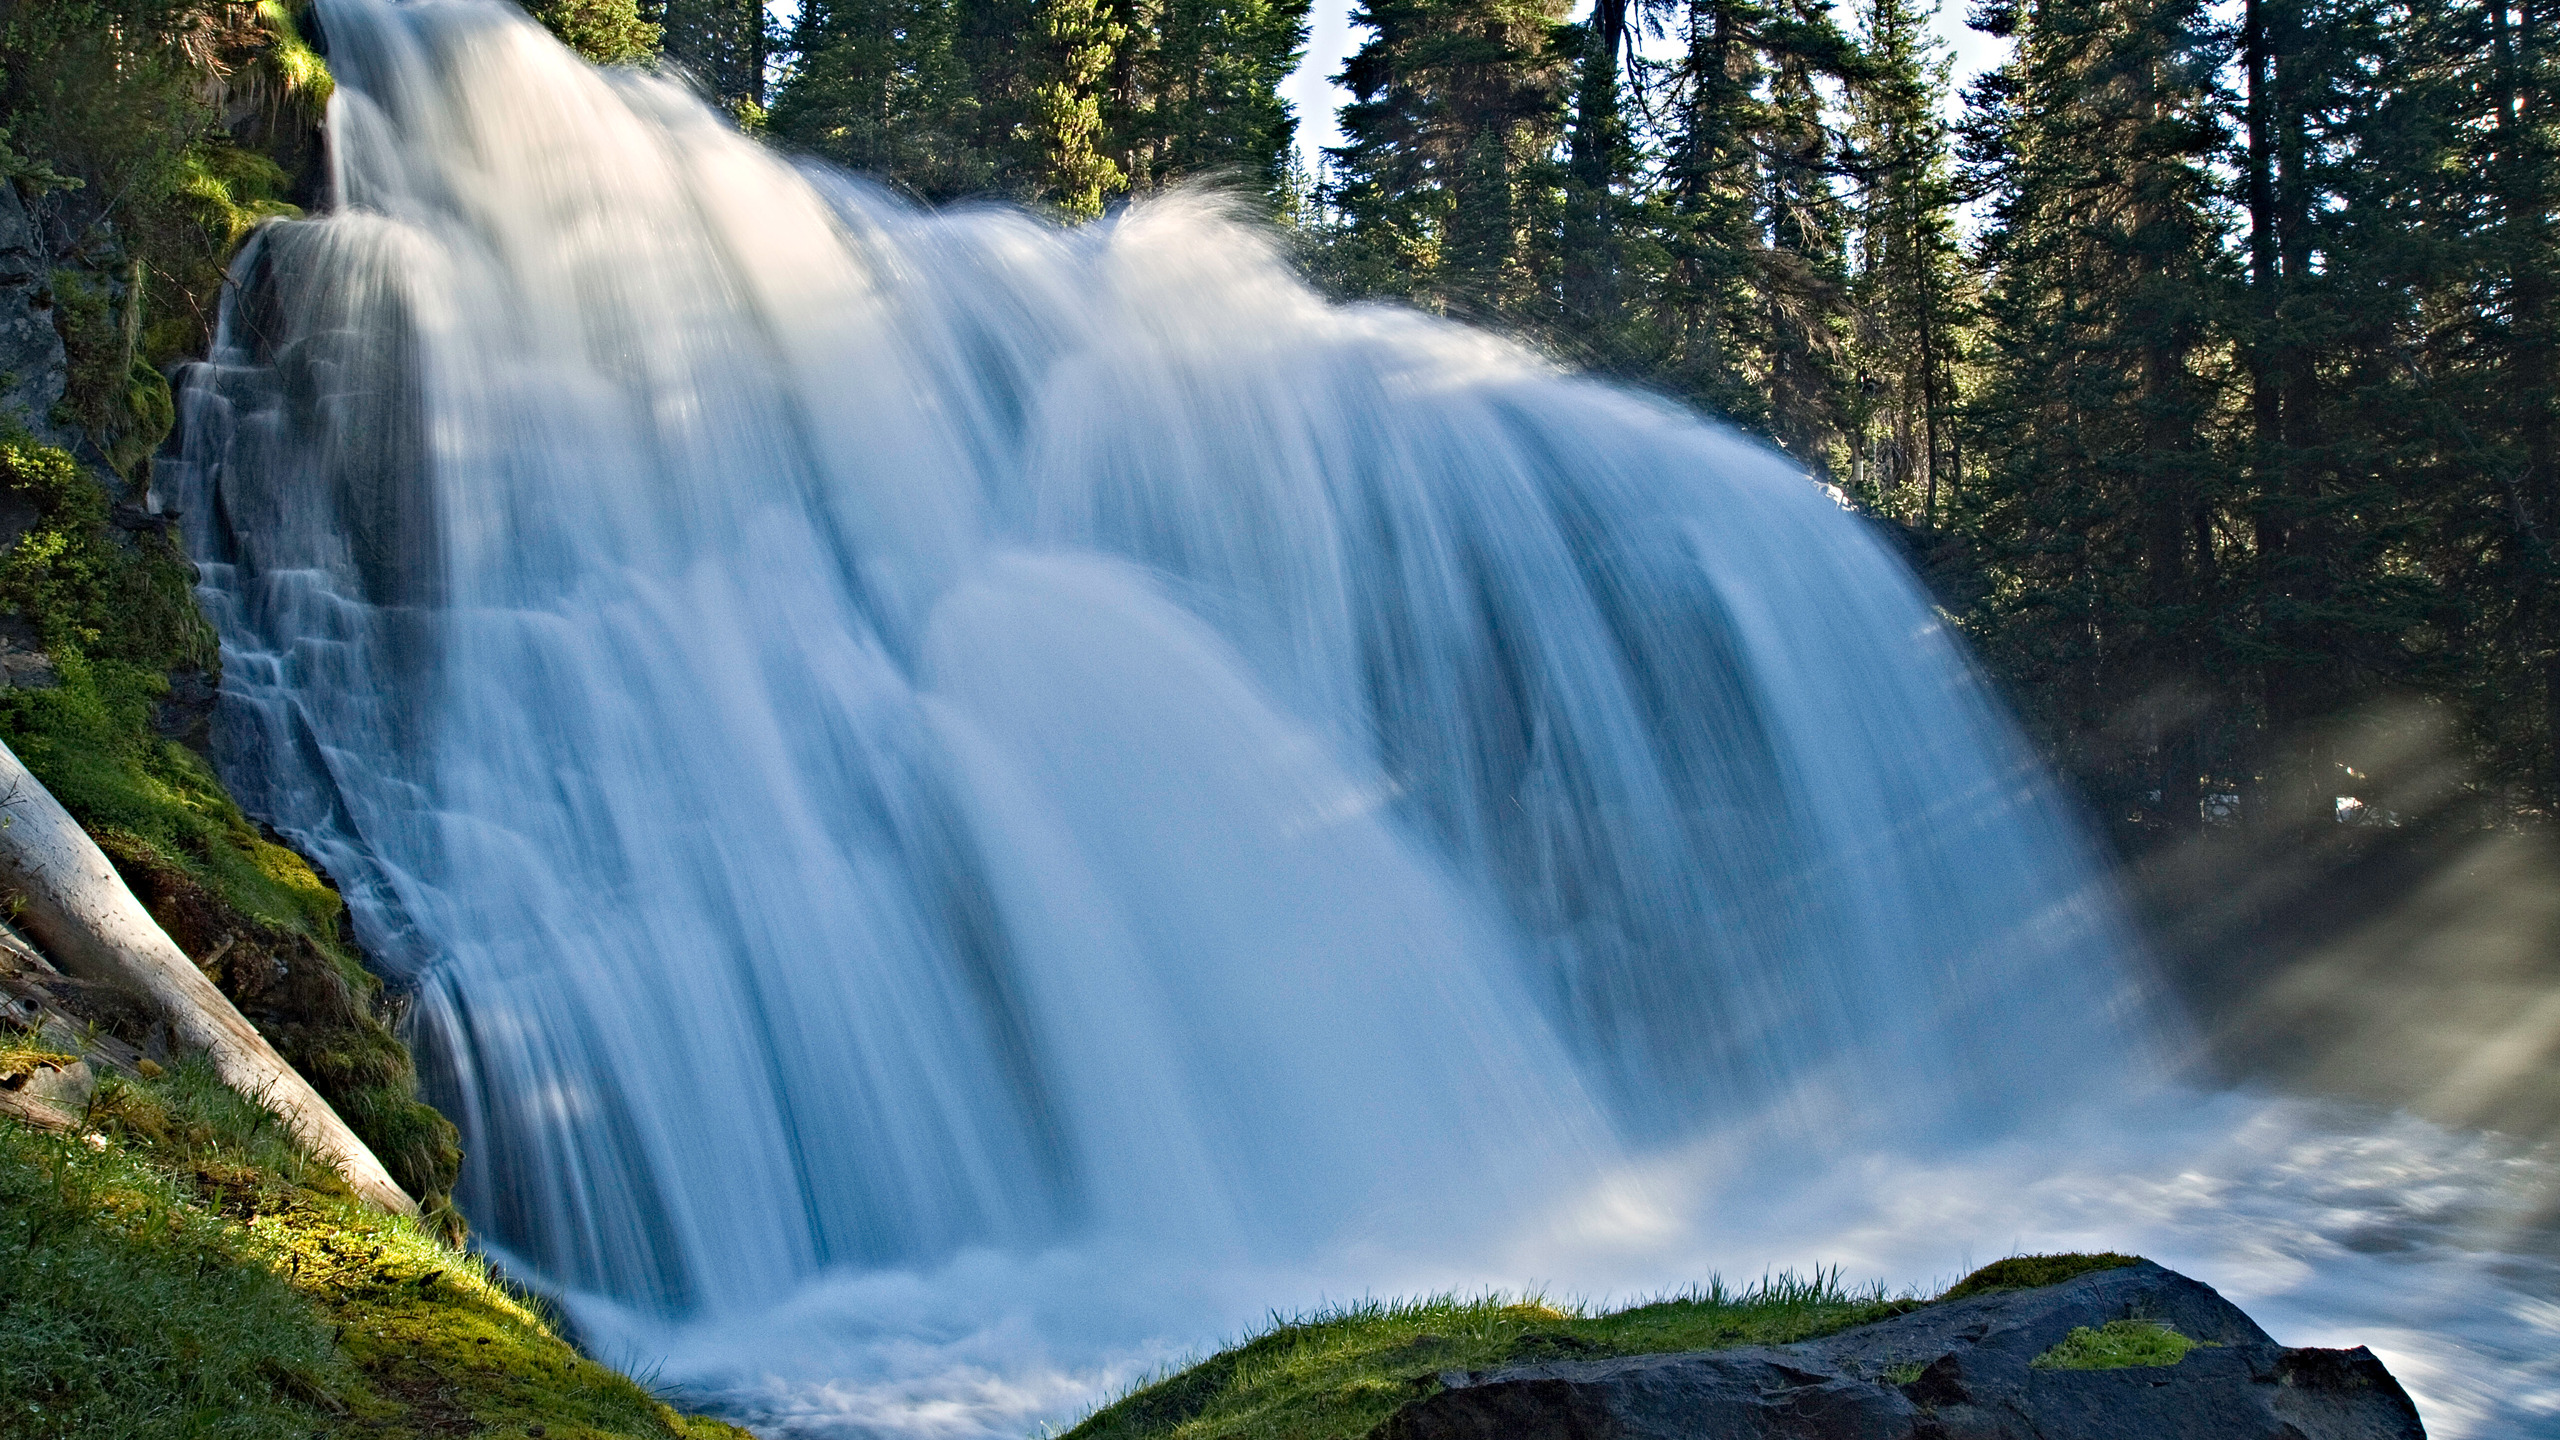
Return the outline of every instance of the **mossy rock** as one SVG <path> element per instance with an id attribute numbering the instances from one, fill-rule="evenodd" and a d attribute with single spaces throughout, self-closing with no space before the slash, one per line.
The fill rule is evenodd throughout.
<path id="1" fill-rule="evenodd" d="M 2105 1252 L 2101 1253 L 2067 1253 L 2008 1257 L 1976 1270 L 1938 1298 L 1942 1302 L 2005 1290 L 2032 1289 L 2063 1283 L 2084 1274 L 2139 1264 L 2141 1257 Z"/>
<path id="2" fill-rule="evenodd" d="M 1288 1436 L 1367 1435 L 1410 1400 L 1434 1391 L 1444 1370 L 1482 1371 L 1514 1364 L 1793 1343 L 1907 1313 L 1919 1302 L 1841 1285 L 1837 1271 L 1820 1271 L 1808 1279 L 1783 1274 L 1737 1291 L 1716 1282 L 1683 1295 L 1615 1311 L 1556 1305 L 1539 1298 L 1442 1296 L 1390 1304 L 1373 1302 L 1298 1318 L 1109 1403 L 1068 1431 L 1065 1440 L 1141 1440 L 1145 1437 L 1232 1437 L 1236 1440 L 1288 1440 Z"/>

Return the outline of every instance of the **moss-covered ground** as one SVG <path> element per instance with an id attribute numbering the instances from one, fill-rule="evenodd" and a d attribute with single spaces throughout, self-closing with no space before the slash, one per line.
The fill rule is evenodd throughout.
<path id="1" fill-rule="evenodd" d="M 153 1440 L 327 1436 L 647 1437 L 664 1440 L 743 1436 L 731 1426 L 677 1413 L 630 1380 L 575 1353 L 544 1321 L 535 1305 L 418 1224 L 363 1207 L 326 1167 L 295 1150 L 268 1113 L 224 1088 L 196 1061 L 147 1080 L 108 1076 L 73 1131 L 56 1133 L 0 1122 L 0 1433 L 29 1440 Z"/>
<path id="2" fill-rule="evenodd" d="M 1845 1287 L 1837 1271 L 1822 1271 L 1807 1279 L 1783 1274 L 1737 1290 L 1715 1281 L 1687 1293 L 1624 1309 L 1599 1311 L 1532 1298 L 1442 1296 L 1419 1301 L 1372 1302 L 1279 1321 L 1264 1333 L 1121 1397 L 1065 1433 L 1068 1440 L 1357 1440 L 1404 1404 L 1437 1390 L 1440 1374 L 1538 1362 L 1780 1344 L 1820 1337 L 1968 1295 L 2058 1283 L 2075 1275 L 2134 1263 L 2134 1257 L 2109 1254 L 2014 1257 L 1983 1268 L 1935 1299 Z"/>

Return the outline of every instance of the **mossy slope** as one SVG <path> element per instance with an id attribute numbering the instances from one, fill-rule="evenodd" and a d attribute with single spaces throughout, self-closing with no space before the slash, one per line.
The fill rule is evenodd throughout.
<path id="1" fill-rule="evenodd" d="M 153 1080 L 109 1077 L 73 1132 L 51 1133 L 0 1120 L 0 1334 L 0 1434 L 57 1440 L 156 1440 L 160 1437 L 391 1436 L 460 1435 L 711 1440 L 745 1435 L 727 1424 L 678 1414 L 625 1377 L 580 1356 L 546 1325 L 532 1304 L 420 1225 L 363 1207 L 328 1168 L 291 1147 L 270 1115 L 216 1083 L 201 1063 L 186 1063 Z"/>

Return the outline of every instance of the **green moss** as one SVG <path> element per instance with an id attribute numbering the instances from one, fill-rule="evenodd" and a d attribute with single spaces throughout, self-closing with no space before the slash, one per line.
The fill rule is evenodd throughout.
<path id="1" fill-rule="evenodd" d="M 1069 1440 L 1165 1436 L 1186 1439 L 1363 1435 L 1403 1404 L 1436 1389 L 1440 1371 L 1492 1369 L 1506 1364 L 1781 1343 L 1811 1338 L 1908 1312 L 1917 1302 L 1842 1288 L 1837 1272 L 1819 1272 L 1808 1281 L 1782 1275 L 1740 1292 L 1716 1283 L 1682 1296 L 1624 1310 L 1600 1313 L 1496 1296 L 1366 1304 L 1293 1319 L 1197 1365 L 1131 1392 L 1068 1431 Z"/>
<path id="2" fill-rule="evenodd" d="M 364 1208 L 327 1169 L 292 1146 L 272 1116 L 216 1083 L 198 1061 L 149 1082 L 109 1078 L 84 1120 L 88 1134 L 51 1135 L 0 1122 L 0 1323 L 12 1340 L 0 1353 L 0 1433 L 64 1439 L 477 1434 L 524 1436 L 536 1425 L 552 1437 L 739 1437 L 731 1426 L 675 1413 L 632 1381 L 578 1355 L 545 1324 L 533 1304 L 416 1224 Z"/>
<path id="3" fill-rule="evenodd" d="M 2038 1369 L 2091 1370 L 2175 1365 L 2201 1344 L 2164 1325 L 2146 1319 L 2112 1321 L 2100 1328 L 2075 1327 L 2065 1339 L 2030 1362 Z"/>
<path id="4" fill-rule="evenodd" d="M 189 151 L 183 161 L 182 192 L 193 202 L 207 231 L 220 239 L 226 251 L 237 246 L 256 226 L 270 219 L 299 217 L 302 211 L 282 198 L 290 189 L 290 179 L 275 161 L 264 154 L 227 144 L 204 144 Z"/>
<path id="5" fill-rule="evenodd" d="M 0 1080 L 9 1080 L 30 1075 L 40 1070 L 65 1068 L 77 1062 L 80 1057 L 62 1050 L 37 1031 L 20 1031 L 13 1034 L 0 1035 Z"/>
<path id="6" fill-rule="evenodd" d="M 446 1202 L 461 1161 L 458 1134 L 448 1120 L 418 1099 L 413 1061 L 386 1022 L 381 984 L 342 945 L 343 904 L 297 856 L 246 831 L 245 820 L 221 842 L 239 846 L 256 883 L 284 902 L 258 915 L 239 902 L 262 892 L 242 881 L 225 890 L 133 833 L 93 827 L 98 842 L 167 933 L 209 970 L 223 992 L 332 1106 L 454 1240 L 462 1223 Z"/>
<path id="7" fill-rule="evenodd" d="M 2067 1253 L 2008 1257 L 1978 1269 L 1937 1298 L 1942 1302 L 2005 1290 L 2038 1288 L 2061 1283 L 2088 1273 L 2140 1264 L 2140 1257 L 2106 1252 L 2102 1253 Z"/>

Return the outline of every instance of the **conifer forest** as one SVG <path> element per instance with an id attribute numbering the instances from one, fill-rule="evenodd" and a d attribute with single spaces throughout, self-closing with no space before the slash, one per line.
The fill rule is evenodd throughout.
<path id="1" fill-rule="evenodd" d="M 2324 821 L 2360 772 L 2353 716 L 2416 709 L 2459 738 L 2466 794 L 2503 816 L 2560 802 L 2560 406 L 2554 405 L 2560 127 L 2552 0 L 1986 0 L 1964 19 L 2013 48 L 1958 96 L 1927 0 L 1605 0 L 1575 16 L 1553 0 L 1368 0 L 1344 71 L 1343 144 L 1308 174 L 1277 88 L 1303 51 L 1305 0 L 812 0 L 771 32 L 742 0 L 666 0 L 663 44 L 777 143 L 864 170 L 932 202 L 1003 193 L 1082 214 L 1192 179 L 1219 182 L 1265 206 L 1327 289 L 1453 313 L 1522 333 L 1560 359 L 1710 410 L 1788 452 L 1893 531 L 2091 806 L 2138 834 L 2169 835 L 2217 820 Z"/>

